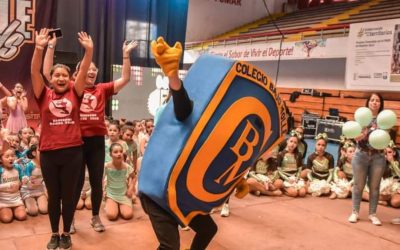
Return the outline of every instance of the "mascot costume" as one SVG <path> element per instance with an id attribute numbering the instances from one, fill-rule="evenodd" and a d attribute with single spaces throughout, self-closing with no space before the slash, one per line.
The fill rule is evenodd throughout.
<path id="1" fill-rule="evenodd" d="M 260 70 L 247 63 L 209 55 L 202 56 L 190 68 L 183 83 L 178 78 L 179 63 L 182 53 L 182 46 L 178 42 L 172 48 L 160 37 L 150 45 L 156 61 L 170 81 L 170 88 L 172 93 L 172 99 L 161 114 L 159 120 L 146 149 L 139 177 L 139 194 L 144 210 L 149 216 L 154 230 L 160 243 L 159 249 L 179 249 L 179 239 L 178 224 L 191 227 L 196 233 L 190 249 L 205 249 L 218 229 L 209 214 L 211 209 L 222 205 L 236 189 L 236 197 L 242 198 L 249 192 L 244 176 L 261 154 L 273 148 L 283 139 L 286 132 L 287 120 L 284 106 L 271 79 Z"/>

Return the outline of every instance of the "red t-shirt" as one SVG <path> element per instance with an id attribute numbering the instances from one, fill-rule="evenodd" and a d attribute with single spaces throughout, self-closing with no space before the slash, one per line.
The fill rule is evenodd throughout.
<path id="1" fill-rule="evenodd" d="M 81 99 L 77 94 L 72 84 L 70 87 L 64 94 L 57 94 L 52 90 L 45 86 L 39 98 L 36 100 L 40 109 L 41 125 L 42 126 L 39 147 L 41 151 L 48 151 L 72 147 L 82 145 L 81 133 L 79 121 L 79 108 L 81 103 Z"/>
<path id="2" fill-rule="evenodd" d="M 114 82 L 107 83 L 100 83 L 96 85 L 92 88 L 88 88 L 84 90 L 84 94 L 82 102 L 80 108 L 80 121 L 82 136 L 86 137 L 97 136 L 103 136 L 107 134 L 107 132 L 104 120 L 105 112 L 105 106 L 106 102 L 114 93 Z"/>

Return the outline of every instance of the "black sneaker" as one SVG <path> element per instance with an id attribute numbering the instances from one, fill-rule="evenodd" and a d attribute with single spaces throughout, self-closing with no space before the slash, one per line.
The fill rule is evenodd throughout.
<path id="1" fill-rule="evenodd" d="M 70 250 L 72 245 L 71 238 L 72 237 L 68 234 L 69 235 L 63 234 L 60 237 L 59 245 L 59 249 L 62 250 Z"/>
<path id="2" fill-rule="evenodd" d="M 51 250 L 58 249 L 59 245 L 60 237 L 58 234 L 52 234 L 51 238 L 47 245 L 47 250 Z"/>

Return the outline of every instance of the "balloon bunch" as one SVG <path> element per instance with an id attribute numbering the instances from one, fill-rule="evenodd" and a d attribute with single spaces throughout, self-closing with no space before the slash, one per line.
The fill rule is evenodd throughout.
<path id="1" fill-rule="evenodd" d="M 368 140 L 369 144 L 375 149 L 381 150 L 386 148 L 388 146 L 391 139 L 389 134 L 386 130 L 390 129 L 395 125 L 397 120 L 396 113 L 391 110 L 383 110 L 377 115 L 376 121 L 378 128 L 374 129 L 369 135 Z M 358 137 L 362 134 L 362 130 L 370 124 L 373 118 L 372 111 L 366 107 L 362 107 L 357 109 L 354 115 L 355 121 L 349 121 L 344 124 L 342 128 L 342 134 L 348 138 L 354 138 Z"/>

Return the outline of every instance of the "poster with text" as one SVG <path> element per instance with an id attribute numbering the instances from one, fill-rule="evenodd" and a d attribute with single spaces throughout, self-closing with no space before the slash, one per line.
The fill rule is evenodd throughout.
<path id="1" fill-rule="evenodd" d="M 348 46 L 346 68 L 346 84 L 348 89 L 376 90 L 395 91 L 400 91 L 400 62 L 399 58 L 400 40 L 400 19 L 393 19 L 382 21 L 351 24 L 348 42 Z"/>
<path id="2" fill-rule="evenodd" d="M 259 43 L 249 44 L 208 47 L 203 49 L 193 49 L 184 51 L 184 64 L 192 64 L 201 55 L 205 53 L 221 56 L 234 60 L 251 61 L 263 61 L 290 60 L 316 59 L 329 58 L 346 58 L 346 51 L 342 49 L 347 43 L 347 37 L 337 37 L 339 38 L 319 39 L 305 40 L 294 42 L 283 42 L 281 47 L 280 42 L 266 43 Z"/>
<path id="3" fill-rule="evenodd" d="M 43 27 L 50 27 L 52 19 L 56 15 L 45 15 L 42 13 L 52 13 L 55 0 L 27 0 L 23 1 L 7 0 L 0 0 L 0 83 L 5 87 L 0 90 L 0 98 L 4 98 L 7 93 L 3 90 L 8 89 L 12 95 L 17 95 L 16 91 L 25 93 L 28 100 L 28 106 L 25 111 L 25 115 L 29 126 L 36 128 L 39 120 L 39 110 L 32 91 L 30 69 L 32 56 L 34 48 L 34 43 L 35 35 L 34 31 Z M 5 126 L 11 110 L 10 108 L 4 101 L 2 107 L 4 110 L 3 115 L 0 120 L 0 125 Z M 21 84 L 24 88 L 18 90 L 14 89 L 17 84 Z"/>

